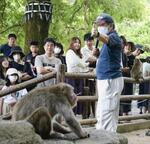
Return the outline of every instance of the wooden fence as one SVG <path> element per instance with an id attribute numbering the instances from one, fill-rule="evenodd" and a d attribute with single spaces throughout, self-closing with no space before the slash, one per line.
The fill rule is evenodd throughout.
<path id="1" fill-rule="evenodd" d="M 144 114 L 140 115 L 136 115 L 126 116 L 121 116 L 119 117 L 119 121 L 128 121 L 133 120 L 146 119 L 146 121 L 145 121 L 130 123 L 119 124 L 118 127 L 117 131 L 120 132 L 127 132 L 135 130 L 143 129 L 148 128 L 150 128 L 150 114 Z M 87 79 L 96 79 L 96 74 L 92 72 L 90 73 L 69 73 L 65 72 L 65 67 L 62 65 L 61 64 L 59 71 L 58 78 L 60 79 L 57 81 L 62 82 L 66 81 L 65 80 L 65 78 L 70 78 Z M 150 99 L 150 94 L 146 95 L 123 95 L 120 97 L 120 101 L 138 100 Z M 78 101 L 84 102 L 93 101 L 97 101 L 98 99 L 98 97 L 96 96 L 79 96 L 78 99 Z M 124 77 L 124 82 L 131 83 L 140 83 L 148 81 L 150 81 L 150 77 L 147 77 L 143 79 L 141 79 L 137 82 L 135 79 L 127 77 Z M 89 125 L 97 123 L 95 118 L 93 119 L 86 119 L 80 120 L 80 123 L 83 125 Z"/>
<path id="2" fill-rule="evenodd" d="M 65 78 L 70 78 L 87 79 L 96 79 L 96 76 L 94 72 L 84 73 L 69 73 L 65 72 L 65 67 L 64 65 L 60 65 L 58 72 L 54 71 L 50 73 L 46 74 L 41 77 L 38 77 L 27 81 L 16 85 L 12 87 L 5 90 L 1 90 L 0 93 L 0 97 L 4 96 L 11 93 L 22 89 L 28 87 L 26 86 L 31 86 L 31 85 L 39 83 L 44 81 L 55 77 L 57 82 L 57 83 L 66 81 L 65 80 Z M 136 100 L 150 99 L 150 95 L 122 95 L 120 99 L 121 101 Z M 147 115 L 128 116 L 123 116 L 119 117 L 119 120 L 129 120 L 146 119 L 150 119 L 150 114 L 145 114 Z M 97 101 L 97 96 L 79 96 L 78 99 L 78 101 L 83 101 L 81 102 L 88 101 Z M 94 124 L 96 123 L 96 119 L 85 119 L 80 121 L 82 125 L 83 124 Z M 138 83 L 132 78 L 124 77 L 124 81 L 130 83 Z M 148 77 L 144 79 L 140 79 L 139 82 L 141 83 L 146 81 L 150 81 L 150 77 Z M 145 127 L 145 126 L 142 121 L 142 125 L 144 129 Z M 150 128 L 150 122 L 148 127 L 147 125 L 147 128 Z M 147 121 L 146 123 L 148 123 Z M 135 128 L 134 129 L 135 131 Z"/>

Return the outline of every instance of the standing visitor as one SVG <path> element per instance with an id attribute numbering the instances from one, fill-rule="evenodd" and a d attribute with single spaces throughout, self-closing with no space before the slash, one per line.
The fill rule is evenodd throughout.
<path id="1" fill-rule="evenodd" d="M 61 60 L 55 57 L 54 54 L 55 42 L 53 38 L 46 38 L 44 42 L 44 49 L 45 53 L 41 55 L 36 56 L 35 61 L 35 65 L 37 72 L 37 77 L 41 77 L 45 74 L 49 73 L 55 70 L 57 71 L 58 70 L 58 66 L 61 64 Z M 42 87 L 55 84 L 55 80 L 57 79 L 53 78 L 51 79 L 50 79 L 40 83 L 36 86 L 41 87 Z"/>
<path id="2" fill-rule="evenodd" d="M 64 54 L 64 48 L 62 44 L 57 42 L 56 42 L 54 50 L 54 54 L 56 58 L 60 59 L 62 64 L 66 65 L 66 60 Z"/>
<path id="3" fill-rule="evenodd" d="M 16 45 L 17 36 L 14 34 L 12 33 L 8 35 L 8 42 L 5 44 L 1 46 L 0 47 L 0 53 L 4 53 L 2 54 L 7 57 L 10 55 L 12 48 L 14 48 Z"/>
<path id="4" fill-rule="evenodd" d="M 18 91 L 14 92 L 3 97 L 2 97 L 3 99 L 2 110 L 3 119 L 10 119 L 12 114 L 13 108 L 17 101 L 18 101 L 27 94 L 27 90 L 25 89 L 26 88 L 22 89 Z M 20 83 L 20 72 L 18 71 L 14 68 L 9 68 L 6 73 L 6 85 L 1 89 L 3 90 L 7 89 L 15 85 Z"/>
<path id="5" fill-rule="evenodd" d="M 33 72 L 32 72 L 30 64 L 28 62 L 24 62 L 24 61 L 23 59 L 25 55 L 24 54 L 22 50 L 19 46 L 14 47 L 11 51 L 11 52 L 9 56 L 12 60 L 13 61 L 10 61 L 9 67 L 11 68 L 13 68 L 17 69 L 20 73 L 21 71 L 22 77 L 21 75 L 21 80 L 23 81 L 30 80 L 28 79 L 34 78 Z"/>
<path id="6" fill-rule="evenodd" d="M 40 53 L 38 53 L 39 51 L 38 45 L 38 41 L 31 41 L 30 46 L 30 51 L 25 57 L 25 62 L 29 62 L 33 73 L 35 77 L 37 75 L 35 65 L 34 67 L 35 61 L 36 56 Z"/>
<path id="7" fill-rule="evenodd" d="M 92 34 L 90 33 L 86 33 L 84 36 L 84 40 L 85 44 L 83 48 L 81 48 L 81 52 L 83 56 L 83 58 L 85 62 L 89 62 L 89 67 L 91 67 L 95 68 L 96 66 L 97 56 L 98 58 L 99 53 L 99 49 L 94 47 L 94 37 L 90 35 Z"/>
<path id="8" fill-rule="evenodd" d="M 97 120 L 96 129 L 104 129 L 108 131 L 115 132 L 116 132 L 117 128 L 119 111 L 119 105 L 120 97 L 123 87 L 123 79 L 121 69 L 121 42 L 120 38 L 115 30 L 114 20 L 113 20 L 111 16 L 105 13 L 102 13 L 102 14 L 98 16 L 96 20 L 96 24 L 97 28 L 94 26 L 92 30 L 92 34 L 96 37 L 103 43 L 99 58 L 96 67 L 97 84 L 98 94 L 98 101 L 97 105 L 96 116 Z"/>
<path id="9" fill-rule="evenodd" d="M 126 77 L 131 77 L 130 72 L 132 68 L 135 57 L 131 55 L 133 54 L 132 53 L 135 49 L 134 43 L 130 41 L 128 42 L 126 42 L 126 44 L 123 49 L 122 58 L 123 65 L 122 72 L 123 76 Z M 128 115 L 131 110 L 131 100 L 126 100 L 128 101 L 122 102 L 120 104 L 120 115 L 124 115 L 122 116 Z M 133 93 L 133 84 L 131 83 L 124 82 L 124 88 L 122 92 L 122 95 L 132 95 Z"/>
<path id="10" fill-rule="evenodd" d="M 88 72 L 89 70 L 88 65 L 89 67 L 89 63 L 85 63 L 82 56 L 81 51 L 81 42 L 80 38 L 76 37 L 72 37 L 70 43 L 69 48 L 66 53 L 66 57 L 67 71 L 68 73 L 72 72 L 73 73 L 77 73 Z M 67 83 L 68 83 L 74 87 L 74 91 L 78 96 L 83 95 L 83 89 L 84 83 L 82 82 L 85 82 L 81 79 L 76 78 L 74 79 L 68 78 L 70 79 L 66 79 Z M 78 115 L 82 114 L 82 118 L 84 118 L 84 116 L 82 112 L 83 112 L 83 104 L 79 103 L 77 103 L 77 105 L 74 109 L 75 114 L 80 114 Z"/>

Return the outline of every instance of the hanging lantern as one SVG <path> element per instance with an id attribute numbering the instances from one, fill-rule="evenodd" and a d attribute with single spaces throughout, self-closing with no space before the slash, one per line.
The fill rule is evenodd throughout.
<path id="1" fill-rule="evenodd" d="M 27 4 L 26 3 L 25 10 L 25 21 L 30 21 L 28 20 L 32 19 L 34 14 L 38 14 L 41 20 L 43 20 L 50 21 L 52 16 L 52 6 L 51 2 L 31 2 Z"/>

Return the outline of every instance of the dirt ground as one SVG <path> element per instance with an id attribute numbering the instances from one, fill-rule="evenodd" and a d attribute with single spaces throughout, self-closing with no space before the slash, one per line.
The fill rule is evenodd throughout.
<path id="1" fill-rule="evenodd" d="M 135 131 L 128 133 L 121 134 L 128 138 L 128 144 L 150 144 L 150 136 L 145 136 L 145 132 L 148 130 L 137 130 L 139 131 Z"/>

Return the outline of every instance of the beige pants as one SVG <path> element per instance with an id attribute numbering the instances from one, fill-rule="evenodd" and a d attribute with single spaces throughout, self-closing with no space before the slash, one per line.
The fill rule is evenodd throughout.
<path id="1" fill-rule="evenodd" d="M 96 116 L 97 120 L 96 129 L 102 129 L 113 132 L 116 132 L 117 128 L 118 121 L 119 109 L 120 97 L 123 87 L 124 84 L 123 77 L 118 77 L 120 78 L 113 79 L 101 80 L 97 80 L 97 86 L 98 96 L 98 100 L 96 112 Z"/>

